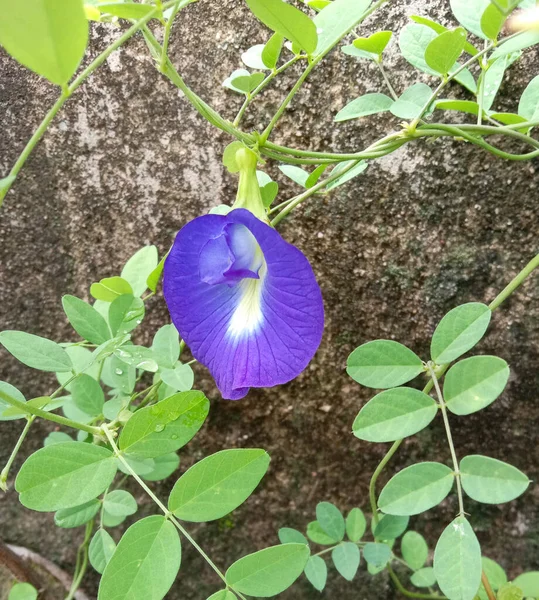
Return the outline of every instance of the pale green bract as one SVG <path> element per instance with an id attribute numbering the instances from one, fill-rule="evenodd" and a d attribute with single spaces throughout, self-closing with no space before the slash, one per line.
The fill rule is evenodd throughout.
<path id="1" fill-rule="evenodd" d="M 268 469 L 270 460 L 269 455 L 262 449 L 232 449 L 218 452 L 193 465 L 176 483 L 170 495 L 168 504 L 169 510 L 182 520 L 194 522 L 203 522 L 219 519 L 238 507 L 251 495 Z"/>
<path id="2" fill-rule="evenodd" d="M 227 571 L 225 576 L 228 584 L 234 589 L 249 596 L 258 597 L 272 597 L 282 592 L 293 584 L 303 571 L 310 556 L 309 547 L 302 544 L 284 544 L 277 546 L 269 547 L 242 558 L 235 562 Z"/>
<path id="3" fill-rule="evenodd" d="M 181 546 L 179 536 L 173 524 L 161 516 L 151 516 L 138 521 L 126 531 L 105 568 L 99 587 L 98 600 L 161 600 L 173 584 L 181 564 Z"/>

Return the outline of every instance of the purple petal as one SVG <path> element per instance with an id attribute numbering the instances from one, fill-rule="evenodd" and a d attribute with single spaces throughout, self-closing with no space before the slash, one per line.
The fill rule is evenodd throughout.
<path id="1" fill-rule="evenodd" d="M 250 387 L 268 387 L 288 382 L 304 370 L 319 346 L 323 331 L 324 313 L 321 293 L 310 264 L 301 252 L 282 238 L 278 232 L 244 209 L 236 209 L 225 215 L 208 215 L 196 218 L 180 230 L 165 264 L 164 273 L 164 294 L 173 322 L 195 358 L 209 368 L 224 398 L 238 399 L 246 395 Z"/>

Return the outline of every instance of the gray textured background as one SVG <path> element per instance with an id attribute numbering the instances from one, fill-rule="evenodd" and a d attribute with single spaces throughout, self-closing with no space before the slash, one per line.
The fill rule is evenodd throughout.
<path id="1" fill-rule="evenodd" d="M 489 301 L 538 250 L 537 163 L 507 163 L 457 141 L 413 144 L 371 165 L 363 176 L 324 199 L 311 199 L 279 227 L 283 235 L 307 254 L 320 281 L 326 305 L 326 328 L 322 346 L 308 369 L 290 385 L 252 392 L 238 403 L 221 401 L 204 368 L 197 367 L 198 385 L 212 398 L 212 411 L 203 432 L 182 452 L 183 467 L 212 452 L 234 446 L 264 447 L 272 457 L 271 468 L 256 494 L 226 521 L 190 528 L 219 565 L 230 565 L 238 556 L 277 542 L 276 529 L 285 525 L 306 528 L 320 499 L 333 501 L 346 511 L 356 505 L 367 508 L 368 478 L 385 451 L 385 445 L 363 443 L 350 434 L 353 417 L 372 394 L 349 379 L 343 370 L 348 353 L 359 344 L 374 338 L 395 338 L 426 357 L 431 333 L 444 312 L 463 301 Z M 143 244 L 155 243 L 163 253 L 181 225 L 215 205 L 233 201 L 235 180 L 219 163 L 228 136 L 214 131 L 155 69 L 139 37 L 114 54 L 69 101 L 26 165 L 0 212 L 0 328 L 21 329 L 58 340 L 73 339 L 59 302 L 65 292 L 87 298 L 91 281 L 118 273 L 125 260 Z M 539 277 L 533 278 L 495 314 L 490 332 L 477 351 L 507 358 L 513 371 L 506 392 L 495 404 L 475 416 L 451 419 L 458 454 L 481 453 L 510 461 L 536 480 L 539 475 L 537 442 L 539 363 Z M 335 52 L 315 71 L 275 132 L 274 140 L 298 147 L 346 151 L 360 149 L 399 126 L 396 119 L 379 116 L 345 124 L 332 124 L 333 115 L 351 99 L 382 87 L 376 67 Z M 242 101 L 219 85 L 232 70 L 241 67 L 240 52 L 268 37 L 239 0 L 202 1 L 184 11 L 171 38 L 171 59 L 194 89 L 230 119 Z M 533 484 L 524 498 L 503 507 L 466 503 L 486 555 L 496 558 L 513 574 L 539 566 L 539 488 Z M 2 54 L 0 58 L 0 174 L 5 175 L 58 92 Z M 41 553 L 68 570 L 72 568 L 81 531 L 55 529 L 52 514 L 35 514 L 19 506 L 15 491 L 0 496 L 1 538 Z M 389 27 L 396 32 L 416 12 L 451 24 L 447 1 L 392 2 L 366 23 L 362 33 Z M 218 588 L 216 579 L 192 549 L 184 545 L 184 565 L 169 598 L 203 599 Z M 450 460 L 440 421 L 403 445 L 389 472 L 420 460 Z M 394 598 L 384 574 L 370 579 L 363 571 L 353 584 L 343 583 L 332 571 L 324 598 Z M 24 368 L 0 351 L 0 378 L 18 386 L 30 397 L 54 390 L 54 378 Z M 539 69 L 539 54 L 534 48 L 513 68 L 497 103 L 501 110 L 516 110 L 516 98 Z M 247 131 L 268 120 L 293 80 L 291 73 L 271 89 L 243 123 Z M 438 509 L 412 521 L 432 543 L 457 511 L 454 495 Z M 147 343 L 168 317 L 161 296 L 154 298 L 137 341 Z M 398 91 L 419 79 L 428 82 L 394 53 L 394 40 L 388 64 Z M 88 57 L 94 58 L 118 32 L 107 26 L 93 26 Z M 0 463 L 4 463 L 18 435 L 21 423 L 1 423 Z M 38 421 L 15 466 L 40 445 L 50 426 Z M 303 580 L 281 597 L 301 600 L 320 597 Z M 142 506 L 140 514 L 153 510 L 140 490 L 132 488 Z M 297 191 L 280 177 L 282 200 Z M 154 488 L 164 498 L 175 478 Z M 96 577 L 88 577 L 86 590 L 95 594 Z M 273 163 L 268 170 L 279 178 Z"/>

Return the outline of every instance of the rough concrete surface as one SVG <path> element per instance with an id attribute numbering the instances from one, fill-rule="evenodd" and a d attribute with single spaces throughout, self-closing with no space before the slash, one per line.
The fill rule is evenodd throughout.
<path id="1" fill-rule="evenodd" d="M 265 447 L 272 457 L 271 468 L 257 492 L 227 519 L 189 529 L 218 565 L 226 566 L 242 555 L 277 542 L 276 530 L 285 525 L 306 528 L 320 500 L 330 500 L 346 511 L 357 505 L 367 509 L 368 478 L 386 450 L 386 444 L 367 444 L 351 436 L 351 424 L 359 409 L 374 393 L 348 379 L 344 367 L 348 354 L 359 344 L 375 338 L 394 338 L 427 358 L 430 336 L 443 313 L 465 301 L 489 301 L 536 254 L 539 219 L 537 163 L 509 163 L 461 142 L 418 142 L 372 164 L 363 176 L 326 197 L 311 199 L 280 226 L 281 233 L 308 255 L 322 287 L 326 309 L 326 328 L 321 348 L 307 370 L 290 385 L 252 392 L 242 402 L 221 401 L 205 369 L 197 366 L 197 384 L 213 400 L 210 417 L 202 432 L 182 452 L 182 470 L 201 457 L 226 447 Z M 221 165 L 222 149 L 231 140 L 207 124 L 155 69 L 139 36 L 117 52 L 70 99 L 25 166 L 0 212 L 0 329 L 20 329 L 60 341 L 74 339 L 60 306 L 65 292 L 87 298 L 90 282 L 118 273 L 125 260 L 142 245 L 153 243 L 164 253 L 180 226 L 213 206 L 233 200 L 235 180 Z M 509 361 L 512 375 L 504 395 L 492 406 L 470 417 L 451 417 L 458 455 L 481 453 L 512 462 L 535 480 L 539 478 L 537 432 L 539 413 L 539 277 L 533 277 L 494 315 L 491 328 L 477 352 L 495 354 Z M 295 147 L 355 151 L 400 126 L 397 119 L 384 116 L 335 125 L 332 117 L 351 99 L 382 86 L 376 67 L 333 52 L 313 74 L 274 133 L 275 140 Z M 171 57 L 190 85 L 219 111 L 232 119 L 242 100 L 219 85 L 240 64 L 240 52 L 267 39 L 267 32 L 249 15 L 243 2 L 202 0 L 182 13 L 171 38 Z M 525 496 L 505 506 L 485 506 L 467 500 L 466 507 L 486 555 L 501 561 L 511 575 L 539 567 L 539 488 L 533 482 Z M 0 174 L 6 174 L 58 92 L 3 54 L 0 58 L 0 114 L 2 119 Z M 21 506 L 13 489 L 0 497 L 1 539 L 37 551 L 66 570 L 72 569 L 82 530 L 55 529 L 52 515 L 30 512 Z M 392 1 L 366 22 L 361 33 L 390 28 L 397 32 L 414 12 L 452 24 L 448 2 Z M 181 573 L 167 599 L 202 600 L 218 589 L 218 579 L 186 543 Z M 406 441 L 381 481 L 404 466 L 422 460 L 450 461 L 440 419 L 427 430 Z M 324 598 L 347 600 L 398 598 L 385 575 L 367 576 L 363 565 L 354 583 L 346 583 L 331 570 Z M 0 375 L 32 398 L 54 389 L 54 377 L 22 367 L 5 352 L 0 352 Z M 500 89 L 499 109 L 514 111 L 522 89 L 539 70 L 538 48 L 527 52 Z M 433 545 L 444 527 L 457 512 L 454 494 L 440 506 L 411 522 Z M 292 72 L 271 88 L 243 123 L 246 131 L 267 122 L 294 79 Z M 387 66 L 398 91 L 417 80 L 434 83 L 430 77 L 418 74 L 396 55 L 394 39 Z M 168 319 L 161 295 L 152 299 L 138 342 L 148 343 L 156 329 Z M 5 463 L 21 429 L 20 422 L 0 423 L 0 464 Z M 108 26 L 92 25 L 89 58 L 95 57 L 119 32 Z M 14 467 L 41 444 L 51 425 L 37 422 Z M 281 598 L 307 600 L 320 597 L 303 578 Z M 268 170 L 281 182 L 281 200 L 298 191 L 268 161 Z M 131 485 L 145 515 L 154 510 L 140 490 Z M 164 499 L 176 478 L 152 487 Z M 90 574 L 83 587 L 95 597 L 97 576 Z M 449 93 L 465 96 L 454 86 Z"/>

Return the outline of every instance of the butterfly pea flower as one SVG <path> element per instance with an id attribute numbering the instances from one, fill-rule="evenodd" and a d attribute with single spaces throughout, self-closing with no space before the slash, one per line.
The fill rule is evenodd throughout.
<path id="1" fill-rule="evenodd" d="M 323 332 L 324 314 L 321 292 L 309 262 L 299 249 L 285 241 L 277 231 L 267 223 L 256 177 L 256 159 L 246 150 L 237 153 L 243 159 L 237 202 L 227 215 L 209 214 L 195 218 L 179 231 L 164 266 L 164 295 L 173 322 L 195 358 L 209 369 L 223 397 L 227 399 L 243 398 L 251 387 L 269 387 L 290 381 L 305 369 L 319 346 Z"/>

